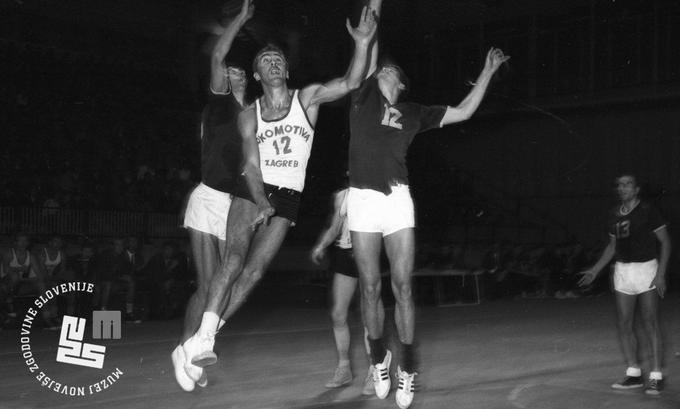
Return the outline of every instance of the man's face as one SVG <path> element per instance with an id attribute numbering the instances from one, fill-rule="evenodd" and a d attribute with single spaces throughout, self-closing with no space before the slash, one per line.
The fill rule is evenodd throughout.
<path id="1" fill-rule="evenodd" d="M 623 176 L 616 179 L 616 190 L 620 200 L 625 202 L 626 201 L 634 200 L 637 196 L 639 192 L 639 187 L 637 186 L 635 178 L 631 176 Z"/>
<path id="2" fill-rule="evenodd" d="M 228 78 L 232 90 L 238 92 L 243 92 L 246 88 L 247 84 L 247 80 L 246 73 L 244 70 L 237 67 L 233 67 L 229 66 L 226 71 L 227 71 Z"/>
<path id="3" fill-rule="evenodd" d="M 275 51 L 266 51 L 258 58 L 257 71 L 254 75 L 257 80 L 269 83 L 276 82 L 284 82 L 288 77 L 287 63 L 283 55 Z"/>
<path id="4" fill-rule="evenodd" d="M 124 251 L 125 250 L 124 245 L 124 241 L 122 240 L 115 240 L 114 243 L 114 252 L 117 254 L 122 254 Z"/>
<path id="5" fill-rule="evenodd" d="M 27 236 L 22 235 L 22 236 L 17 237 L 15 242 L 16 246 L 16 248 L 21 250 L 25 250 L 27 249 L 29 244 L 29 240 Z"/>
<path id="6" fill-rule="evenodd" d="M 378 81 L 390 86 L 391 87 L 396 87 L 401 90 L 405 90 L 405 85 L 401 81 L 398 69 L 391 65 L 385 65 L 376 73 L 376 77 Z"/>
<path id="7" fill-rule="evenodd" d="M 59 237 L 55 237 L 50 240 L 50 246 L 55 249 L 61 249 L 63 246 L 63 240 Z"/>
<path id="8" fill-rule="evenodd" d="M 89 259 L 93 257 L 94 255 L 94 250 L 90 247 L 84 247 L 82 250 L 82 254 L 81 258 L 85 259 Z"/>

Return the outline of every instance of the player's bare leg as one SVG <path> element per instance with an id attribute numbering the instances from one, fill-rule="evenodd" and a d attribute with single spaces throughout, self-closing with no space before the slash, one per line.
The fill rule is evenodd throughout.
<path id="1" fill-rule="evenodd" d="M 649 394 L 658 394 L 663 388 L 662 364 L 663 356 L 663 351 L 662 338 L 659 324 L 658 313 L 659 296 L 656 290 L 651 290 L 639 295 L 640 315 L 643 330 L 651 346 L 652 367 L 649 376 L 649 386 L 645 392 Z"/>
<path id="2" fill-rule="evenodd" d="M 216 363 L 216 356 L 212 350 L 216 328 L 216 317 L 222 315 L 225 322 L 241 306 L 255 285 L 262 277 L 271 261 L 280 248 L 291 222 L 283 217 L 272 217 L 268 225 L 260 225 L 254 233 L 251 223 L 257 212 L 257 207 L 247 200 L 235 198 L 232 207 L 234 212 L 230 211 L 229 220 L 234 220 L 233 224 L 229 222 L 227 240 L 228 256 L 223 268 L 217 271 L 211 281 L 208 303 L 199 330 L 188 342 L 192 344 L 192 363 L 202 367 Z"/>
<path id="3" fill-rule="evenodd" d="M 401 357 L 397 372 L 399 382 L 395 398 L 399 408 L 409 408 L 414 398 L 416 367 L 414 345 L 415 310 L 412 292 L 412 278 L 415 250 L 415 233 L 413 228 L 406 228 L 385 236 L 385 249 L 390 263 L 392 291 L 395 297 L 395 321 L 401 345 Z"/>
<path id="4" fill-rule="evenodd" d="M 173 361 L 175 361 L 175 370 L 179 371 L 178 366 L 183 366 L 187 376 L 201 387 L 207 386 L 207 378 L 203 369 L 191 364 L 183 347 L 184 343 L 193 335 L 200 325 L 203 311 L 207 301 L 210 283 L 215 271 L 220 267 L 226 251 L 226 241 L 220 239 L 213 235 L 187 227 L 192 250 L 192 256 L 196 273 L 197 288 L 190 298 L 186 308 L 181 345 L 182 351 L 173 351 Z M 180 372 L 175 375 L 183 389 L 190 390 L 189 383 Z M 220 320 L 218 328 L 225 322 Z"/>
<path id="5" fill-rule="evenodd" d="M 381 399 L 387 398 L 391 384 L 389 373 L 391 358 L 391 352 L 385 349 L 384 343 L 382 338 L 383 328 L 380 318 L 379 307 L 380 292 L 381 288 L 380 281 L 381 277 L 380 266 L 380 253 L 382 245 L 382 233 L 352 232 L 353 251 L 359 273 L 362 297 L 364 322 L 369 335 L 368 342 L 370 346 L 372 363 L 374 367 L 373 379 L 376 395 Z"/>
<path id="6" fill-rule="evenodd" d="M 623 355 L 627 365 L 626 376 L 620 381 L 613 384 L 612 387 L 616 389 L 626 389 L 639 388 L 643 386 L 641 370 L 637 360 L 637 340 L 635 336 L 633 325 L 634 321 L 635 311 L 638 296 L 626 294 L 615 291 L 617 311 L 617 323 L 618 335 Z"/>
<path id="7" fill-rule="evenodd" d="M 349 351 L 351 335 L 347 320 L 349 307 L 354 293 L 357 287 L 357 279 L 343 274 L 336 273 L 333 275 L 332 290 L 332 299 L 331 316 L 338 361 L 334 376 L 325 386 L 328 388 L 335 388 L 349 384 L 353 378 L 350 364 Z"/>

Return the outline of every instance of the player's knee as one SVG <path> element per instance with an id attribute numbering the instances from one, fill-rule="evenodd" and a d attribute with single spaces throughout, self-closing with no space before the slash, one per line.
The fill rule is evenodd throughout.
<path id="1" fill-rule="evenodd" d="M 402 281 L 393 281 L 392 284 L 393 293 L 395 297 L 395 301 L 399 303 L 407 302 L 411 300 L 412 296 L 412 287 L 410 281 L 406 280 Z"/>
<path id="2" fill-rule="evenodd" d="M 374 302 L 378 300 L 380 296 L 380 287 L 379 283 L 373 283 L 363 284 L 361 289 L 364 300 L 369 301 L 374 301 Z"/>
<path id="3" fill-rule="evenodd" d="M 347 323 L 347 311 L 343 311 L 342 309 L 338 308 L 333 308 L 331 311 L 331 317 L 334 327 L 338 327 L 345 326 Z"/>

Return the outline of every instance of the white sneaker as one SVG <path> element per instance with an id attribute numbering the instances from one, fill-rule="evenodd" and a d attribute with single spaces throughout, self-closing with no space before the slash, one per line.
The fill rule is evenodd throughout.
<path id="1" fill-rule="evenodd" d="M 353 377 L 351 370 L 349 366 L 338 366 L 335 371 L 333 378 L 326 383 L 325 386 L 327 388 L 338 388 L 346 385 L 352 382 Z"/>
<path id="2" fill-rule="evenodd" d="M 190 338 L 183 345 L 187 360 L 187 363 L 203 368 L 207 366 L 215 364 L 217 361 L 217 357 L 213 350 L 215 339 L 214 334 L 211 336 L 201 336 L 197 333 Z"/>
<path id="3" fill-rule="evenodd" d="M 373 379 L 376 396 L 380 399 L 385 399 L 389 393 L 391 385 L 391 379 L 390 381 L 389 371 L 391 360 L 391 352 L 388 350 L 386 350 L 386 354 L 384 358 L 383 362 L 379 363 L 374 366 L 373 375 Z"/>
<path id="4" fill-rule="evenodd" d="M 195 383 L 188 375 L 185 371 L 185 365 L 186 359 L 185 355 L 184 350 L 180 344 L 172 351 L 171 357 L 174 369 L 175 378 L 180 387 L 185 391 L 190 392 L 195 389 Z"/>
<path id="5" fill-rule="evenodd" d="M 363 385 L 362 395 L 370 396 L 375 395 L 376 391 L 375 390 L 373 379 L 374 366 L 372 365 L 371 365 L 368 370 L 367 376 L 366 377 L 364 381 L 364 387 Z"/>
<path id="6" fill-rule="evenodd" d="M 416 373 L 408 373 L 404 371 L 398 366 L 397 370 L 398 382 L 398 387 L 396 393 L 396 403 L 400 409 L 404 409 L 408 408 L 411 404 L 413 400 L 414 396 L 414 389 L 415 377 Z"/>

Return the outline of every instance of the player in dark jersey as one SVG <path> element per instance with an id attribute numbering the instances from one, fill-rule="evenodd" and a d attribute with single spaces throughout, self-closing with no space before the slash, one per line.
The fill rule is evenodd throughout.
<path id="1" fill-rule="evenodd" d="M 652 348 L 651 353 L 653 367 L 650 371 L 646 394 L 657 395 L 663 389 L 662 362 L 662 341 L 659 329 L 658 316 L 658 300 L 664 296 L 666 288 L 666 272 L 671 250 L 671 245 L 666 223 L 657 210 L 649 203 L 638 199 L 640 188 L 634 175 L 624 174 L 616 179 L 617 191 L 621 204 L 612 210 L 609 221 L 609 234 L 610 240 L 596 264 L 589 269 L 581 273 L 582 277 L 579 283 L 583 286 L 589 285 L 612 259 L 615 260 L 613 281 L 615 290 L 618 318 L 618 333 L 624 357 L 628 366 L 625 377 L 611 386 L 616 389 L 640 388 L 644 386 L 641 370 L 637 358 L 636 338 L 633 324 L 636 306 L 639 305 L 644 332 L 649 339 Z M 657 242 L 661 244 L 657 253 Z"/>
<path id="2" fill-rule="evenodd" d="M 244 106 L 247 81 L 245 71 L 240 67 L 225 64 L 225 59 L 238 32 L 251 17 L 254 10 L 252 0 L 244 0 L 240 12 L 226 27 L 213 48 L 211 58 L 210 95 L 201 117 L 201 165 L 202 181 L 191 194 L 185 211 L 184 224 L 188 231 L 192 250 L 192 256 L 197 275 L 197 289 L 188 302 L 181 343 L 171 354 L 177 383 L 186 391 L 193 391 L 195 383 L 203 387 L 208 383 L 203 370 L 186 359 L 185 343 L 198 328 L 207 298 L 210 281 L 221 264 L 226 253 L 226 237 L 227 219 L 233 190 L 239 173 L 241 158 L 241 145 L 237 119 Z"/>
<path id="3" fill-rule="evenodd" d="M 331 317 L 333 324 L 333 330 L 337 353 L 338 363 L 332 379 L 325 384 L 326 388 L 337 388 L 351 383 L 353 377 L 350 365 L 349 352 L 351 335 L 347 321 L 348 311 L 358 283 L 358 273 L 353 255 L 350 233 L 347 221 L 347 197 L 348 187 L 333 193 L 333 206 L 330 222 L 323 230 L 313 248 L 310 256 L 313 262 L 320 265 L 326 254 L 326 249 L 334 243 L 330 251 L 329 271 L 333 273 L 331 294 L 332 298 Z M 362 394 L 371 395 L 375 394 L 373 383 L 373 366 L 369 365 L 368 375 L 365 379 Z M 370 360 L 370 349 L 367 339 L 368 333 L 364 326 L 365 347 Z M 379 320 L 384 320 L 384 309 L 381 301 L 379 301 Z"/>
<path id="4" fill-rule="evenodd" d="M 254 78 L 262 84 L 263 96 L 240 114 L 239 123 L 243 147 L 243 187 L 236 190 L 228 218 L 227 241 L 228 257 L 223 269 L 213 277 L 207 302 L 199 329 L 184 345 L 190 345 L 192 363 L 203 367 L 217 362 L 213 349 L 220 316 L 225 319 L 235 312 L 245 300 L 248 293 L 263 275 L 272 259 L 280 247 L 289 229 L 296 221 L 300 197 L 304 185 L 307 160 L 309 156 L 320 105 L 341 98 L 360 85 L 365 70 L 369 45 L 378 25 L 366 7 L 359 23 L 354 29 L 347 20 L 347 28 L 355 43 L 354 53 L 347 74 L 323 84 L 311 84 L 299 90 L 288 89 L 288 65 L 285 56 L 279 48 L 268 46 L 258 52 L 254 59 Z"/>
<path id="5" fill-rule="evenodd" d="M 408 82 L 402 70 L 394 64 L 377 65 L 378 46 L 377 42 L 373 46 L 370 65 L 362 87 L 353 92 L 350 114 L 350 127 L 351 133 L 349 153 L 350 187 L 348 195 L 348 217 L 355 258 L 359 269 L 364 307 L 364 320 L 369 332 L 374 373 L 374 384 L 377 396 L 382 399 L 386 398 L 390 389 L 389 369 L 391 361 L 391 352 L 385 349 L 382 337 L 383 327 L 378 317 L 378 301 L 380 297 L 380 254 L 383 241 L 390 264 L 392 288 L 395 298 L 395 321 L 401 345 L 401 361 L 397 371 L 399 382 L 396 399 L 399 408 L 407 408 L 413 401 L 416 369 L 413 346 L 414 334 L 414 308 L 411 285 L 415 249 L 414 208 L 409 190 L 406 157 L 408 147 L 417 133 L 468 119 L 476 110 L 481 102 L 493 74 L 509 58 L 498 49 L 492 48 L 487 54 L 485 66 L 467 97 L 457 107 L 427 106 L 399 100 L 400 95 L 407 90 Z M 371 0 L 371 7 L 379 11 L 381 0 Z"/>

